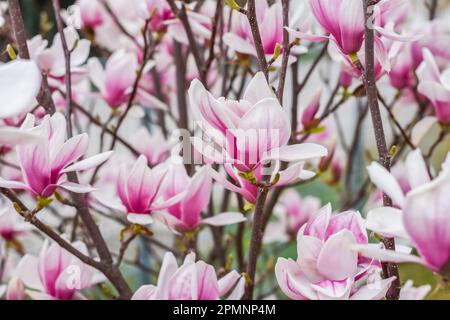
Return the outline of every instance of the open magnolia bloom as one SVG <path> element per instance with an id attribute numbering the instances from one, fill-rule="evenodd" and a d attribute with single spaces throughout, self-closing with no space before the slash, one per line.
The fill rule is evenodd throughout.
<path id="1" fill-rule="evenodd" d="M 291 299 L 300 300 L 322 300 L 333 299 L 345 300 L 349 299 L 356 300 L 374 300 L 383 299 L 392 282 L 396 278 L 380 279 L 381 268 L 378 262 L 358 256 L 357 252 L 351 250 L 352 245 L 368 243 L 368 239 L 364 226 L 364 221 L 358 212 L 350 211 L 332 216 L 331 205 L 326 205 L 318 215 L 307 223 L 298 233 L 297 242 L 298 257 L 297 261 L 290 259 L 279 258 L 275 267 L 275 271 L 278 283 L 283 292 Z"/>
<path id="2" fill-rule="evenodd" d="M 42 76 L 38 67 L 34 61 L 19 59 L 0 65 L 0 119 L 13 117 L 27 112 L 37 105 L 36 98 L 41 87 Z M 3 128 L 0 128 L 0 143 L 6 142 L 10 139 L 3 139 Z"/>
<path id="3" fill-rule="evenodd" d="M 44 244 L 38 257 L 33 256 L 28 254 L 24 256 L 18 266 L 18 277 L 28 289 L 24 292 L 34 300 L 64 300 L 81 299 L 83 298 L 79 291 L 89 287 L 103 280 L 103 277 L 97 276 L 97 272 L 91 267 L 83 263 L 76 257 L 55 243 L 49 245 L 48 240 Z M 72 245 L 83 253 L 87 254 L 87 248 L 83 243 L 77 242 Z"/>
<path id="4" fill-rule="evenodd" d="M 241 100 L 237 101 L 223 98 L 215 99 L 204 87 L 198 79 L 193 81 L 189 90 L 190 105 L 195 118 L 206 136 L 217 145 L 218 149 L 199 138 L 195 137 L 191 139 L 194 147 L 207 161 L 224 164 L 229 164 L 237 171 L 234 176 L 245 174 L 247 181 L 260 182 L 263 176 L 269 174 L 273 177 L 269 181 L 278 180 L 277 186 L 290 183 L 302 178 L 303 163 L 308 160 L 321 158 L 328 154 L 327 149 L 317 144 L 308 143 L 292 145 L 287 145 L 291 134 L 291 125 L 287 114 L 280 104 L 265 78 L 262 72 L 258 72 L 250 82 Z M 283 171 L 277 170 L 277 165 L 269 170 L 264 166 L 272 161 L 294 162 L 294 165 Z M 238 189 L 245 187 L 241 184 Z M 310 171 L 306 175 L 310 177 Z"/>
<path id="5" fill-rule="evenodd" d="M 48 75 L 48 82 L 51 87 L 59 87 L 63 82 L 66 69 L 64 52 L 61 37 L 58 32 L 54 37 L 52 45 L 48 47 L 48 41 L 44 39 L 39 35 L 28 41 L 31 58 L 36 62 L 40 69 Z M 84 64 L 89 56 L 91 43 L 88 39 L 80 39 L 77 31 L 72 27 L 68 27 L 64 29 L 64 33 L 68 48 L 71 52 L 71 75 L 73 83 L 77 83 L 82 80 L 86 70 Z"/>
<path id="6" fill-rule="evenodd" d="M 409 154 L 406 161 L 412 190 L 404 195 L 398 183 L 392 175 L 378 163 L 373 163 L 369 168 L 369 175 L 372 181 L 376 185 L 387 195 L 400 205 L 400 209 L 389 207 L 376 208 L 369 213 L 367 219 L 367 228 L 381 235 L 388 237 L 400 237 L 409 239 L 417 249 L 420 257 L 399 251 L 386 250 L 376 244 L 359 246 L 354 246 L 355 250 L 365 256 L 387 261 L 398 262 L 410 262 L 423 264 L 435 272 L 440 272 L 450 259 L 450 225 L 448 217 L 449 204 L 448 197 L 448 189 L 450 185 L 450 153 L 442 167 L 442 171 L 435 179 L 431 180 L 424 160 L 419 150 L 415 150 Z"/>
<path id="7" fill-rule="evenodd" d="M 167 169 L 164 163 L 152 168 L 148 168 L 146 156 L 141 155 L 133 166 L 123 165 L 120 169 L 119 176 L 117 182 L 117 192 L 123 205 L 117 209 L 127 213 L 127 219 L 132 223 L 143 225 L 150 224 L 153 222 L 152 214 L 157 211 L 161 211 L 180 202 L 187 195 L 187 191 L 180 192 L 167 199 L 164 198 L 163 182 L 167 174 Z"/>
<path id="8" fill-rule="evenodd" d="M 363 1 L 345 0 L 309 0 L 311 10 L 316 20 L 329 35 L 313 35 L 300 31 L 287 28 L 291 35 L 301 39 L 316 41 L 331 40 L 336 47 L 345 56 L 354 58 L 359 51 L 361 50 L 365 35 L 365 21 L 363 5 Z M 391 11 L 395 12 L 398 17 L 400 12 L 409 10 L 405 6 L 406 0 L 385 0 L 377 3 L 372 10 L 374 13 L 373 27 L 376 32 L 374 42 L 375 46 L 376 56 L 382 66 L 386 67 L 390 65 L 387 61 L 388 51 L 384 43 L 381 38 L 384 37 L 391 40 L 405 42 L 415 40 L 415 37 L 394 33 L 394 28 L 393 21 L 386 23 Z"/>
<path id="9" fill-rule="evenodd" d="M 40 136 L 41 140 L 39 143 L 18 145 L 17 149 L 18 161 L 21 169 L 23 181 L 10 181 L 0 178 L 0 187 L 14 189 L 19 189 L 28 191 L 36 197 L 46 198 L 51 197 L 57 188 L 63 188 L 69 191 L 80 193 L 86 193 L 95 190 L 91 187 L 67 181 L 66 173 L 87 170 L 93 168 L 106 161 L 111 156 L 112 152 L 105 152 L 77 162 L 77 160 L 86 154 L 89 142 L 89 138 L 87 134 L 81 134 L 73 137 L 67 140 L 66 125 L 66 120 L 61 113 L 56 113 L 52 116 L 46 116 L 40 125 L 35 126 L 35 118 L 32 114 L 28 114 L 21 127 L 23 132 Z"/>
<path id="10" fill-rule="evenodd" d="M 176 259 L 172 253 L 168 252 L 165 256 L 160 270 L 157 285 L 146 285 L 139 288 L 131 300 L 217 300 L 224 297 L 231 291 L 227 298 L 229 300 L 239 300 L 243 296 L 245 288 L 245 278 L 235 271 L 232 271 L 219 280 L 213 266 L 201 261 L 195 262 L 196 256 L 194 253 L 187 255 L 183 264 L 179 268 Z"/>
<path id="11" fill-rule="evenodd" d="M 217 226 L 224 226 L 242 222 L 246 220 L 242 213 L 236 212 L 231 212 L 221 213 L 209 218 L 202 219 L 201 214 L 204 209 L 208 206 L 211 196 L 212 190 L 212 180 L 208 172 L 208 166 L 201 167 L 191 178 L 187 173 L 181 158 L 171 158 L 172 164 L 170 165 L 169 172 L 164 182 L 164 198 L 168 200 L 180 194 L 187 194 L 181 201 L 168 207 L 166 212 L 157 213 L 157 216 L 171 229 L 177 232 L 184 232 L 193 231 L 203 224 Z"/>

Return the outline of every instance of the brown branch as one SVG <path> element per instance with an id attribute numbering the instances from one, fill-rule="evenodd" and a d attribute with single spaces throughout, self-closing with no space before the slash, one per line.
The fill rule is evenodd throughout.
<path id="1" fill-rule="evenodd" d="M 250 246 L 248 254 L 247 274 L 249 278 L 243 299 L 246 300 L 253 300 L 253 295 L 255 283 L 255 279 L 257 267 L 257 263 L 261 247 L 263 236 L 264 209 L 268 194 L 270 188 L 266 187 L 261 187 L 257 198 L 253 220 L 252 231 L 251 235 Z"/>
<path id="2" fill-rule="evenodd" d="M 380 163 L 388 170 L 390 170 L 390 160 L 378 101 L 374 68 L 375 70 L 374 36 L 375 37 L 373 28 L 370 27 L 370 22 L 372 21 L 373 7 L 377 2 L 376 0 L 362 0 L 364 5 L 365 25 L 365 55 L 366 69 L 362 71 L 363 79 L 366 91 L 374 129 L 379 158 Z M 400 280 L 397 263 L 383 263 L 384 277 L 390 277 L 395 276 L 396 278 L 387 293 L 386 297 L 391 300 L 398 300 L 400 292 Z M 387 250 L 395 250 L 395 243 L 394 239 L 383 238 L 383 242 Z M 384 206 L 392 206 L 392 200 L 385 194 L 383 200 Z"/>
<path id="3" fill-rule="evenodd" d="M 254 41 L 255 48 L 257 55 L 258 60 L 259 68 L 264 74 L 267 81 L 269 78 L 268 69 L 268 65 L 264 51 L 263 45 L 262 41 L 259 27 L 257 19 L 256 10 L 255 0 L 248 0 L 247 5 L 247 16 L 251 29 Z"/>
<path id="4" fill-rule="evenodd" d="M 68 48 L 67 41 L 64 32 L 64 27 L 62 19 L 60 14 L 61 10 L 59 0 L 52 0 L 53 7 L 56 21 L 57 28 L 60 36 L 65 60 L 65 73 L 66 97 L 66 114 L 67 130 L 69 138 L 73 136 L 72 123 L 72 91 L 71 68 L 71 53 L 74 48 Z"/>
<path id="5" fill-rule="evenodd" d="M 285 85 L 286 78 L 291 46 L 289 42 L 289 32 L 285 29 L 283 29 L 283 52 L 282 65 L 280 73 L 278 89 L 277 90 L 277 95 L 281 105 L 283 105 L 283 97 Z M 282 0 L 283 16 L 283 26 L 289 26 L 289 8 L 290 0 Z"/>
<path id="6" fill-rule="evenodd" d="M 176 5 L 175 0 L 167 0 L 167 1 L 173 12 L 178 18 L 182 24 L 185 30 L 189 43 L 189 47 L 192 54 L 193 54 L 194 60 L 198 70 L 201 82 L 205 85 L 207 85 L 207 80 L 204 76 L 203 67 L 203 58 L 200 51 L 195 37 L 190 24 L 185 5 L 181 4 L 180 10 Z"/>
<path id="7" fill-rule="evenodd" d="M 202 78 L 207 80 L 208 74 L 215 57 L 214 52 L 214 50 L 216 41 L 216 37 L 221 18 L 221 14 L 223 6 L 223 0 L 217 0 L 217 3 L 214 17 L 213 22 L 212 32 L 210 42 L 209 50 L 208 59 L 207 59 L 203 69 L 203 74 Z"/>

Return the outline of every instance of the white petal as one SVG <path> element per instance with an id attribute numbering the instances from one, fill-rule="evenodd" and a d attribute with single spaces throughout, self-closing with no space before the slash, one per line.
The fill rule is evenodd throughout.
<path id="1" fill-rule="evenodd" d="M 235 224 L 243 222 L 247 220 L 245 216 L 242 213 L 238 212 L 225 212 L 227 213 L 222 213 L 210 218 L 204 219 L 202 221 L 203 224 L 206 224 L 214 226 L 223 226 Z"/>
<path id="2" fill-rule="evenodd" d="M 416 149 L 408 154 L 405 162 L 408 174 L 409 183 L 412 189 L 419 187 L 430 182 L 430 177 L 428 173 L 427 166 L 425 162 L 421 153 L 420 149 Z"/>
<path id="3" fill-rule="evenodd" d="M 393 175 L 390 173 L 382 166 L 378 163 L 374 162 L 367 168 L 368 170 L 369 176 L 372 182 L 380 189 L 385 193 L 398 205 L 403 206 L 404 202 L 404 195 L 402 190 L 399 184 Z"/>
<path id="4" fill-rule="evenodd" d="M 403 252 L 383 249 L 377 244 L 370 244 L 366 245 L 352 245 L 351 249 L 359 253 L 360 255 L 385 262 L 402 263 L 411 263 L 424 264 L 424 261 L 420 258 L 416 256 L 408 254 Z"/>
<path id="5" fill-rule="evenodd" d="M 370 211 L 367 216 L 365 224 L 366 228 L 372 231 L 385 237 L 393 238 L 394 237 L 401 237 L 409 239 L 403 223 L 403 214 L 401 210 L 395 208 L 389 207 L 382 207 Z"/>
<path id="6" fill-rule="evenodd" d="M 95 167 L 101 164 L 109 159 L 113 153 L 113 151 L 108 151 L 83 160 L 76 163 L 68 167 L 62 171 L 63 173 L 75 171 L 81 171 L 90 169 Z"/>
<path id="7" fill-rule="evenodd" d="M 149 215 L 151 214 L 135 214 L 131 213 L 127 215 L 127 220 L 132 223 L 142 225 L 148 225 L 153 223 L 153 218 Z"/>
<path id="8" fill-rule="evenodd" d="M 44 141 L 42 136 L 21 130 L 19 128 L 9 127 L 0 128 L 0 145 L 7 145 L 11 147 L 21 144 L 31 144 L 40 143 Z"/>
<path id="9" fill-rule="evenodd" d="M 59 185 L 59 186 L 69 191 L 76 193 L 89 193 L 97 190 L 97 189 L 89 185 L 83 185 L 75 183 L 69 182 L 65 182 Z"/>
<path id="10" fill-rule="evenodd" d="M 278 148 L 272 149 L 269 153 L 264 159 L 264 161 L 269 160 L 277 160 L 289 162 L 296 161 L 302 161 L 314 159 L 324 157 L 328 155 L 328 150 L 324 147 L 318 144 L 310 143 L 305 143 L 303 144 L 291 145 Z"/>
<path id="11" fill-rule="evenodd" d="M 26 60 L 16 60 L 0 66 L 0 118 L 5 118 L 12 117 L 31 110 L 34 106 L 36 97 L 40 90 L 42 77 L 38 67 L 34 61 Z"/>

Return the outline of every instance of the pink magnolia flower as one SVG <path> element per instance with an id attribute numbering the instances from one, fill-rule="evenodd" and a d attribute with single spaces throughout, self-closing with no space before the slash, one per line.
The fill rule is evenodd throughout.
<path id="1" fill-rule="evenodd" d="M 66 70 L 64 53 L 60 35 L 57 33 L 54 38 L 51 47 L 47 47 L 49 42 L 41 37 L 43 36 L 38 35 L 28 41 L 31 58 L 36 62 L 40 69 L 48 74 L 48 82 L 50 86 L 56 88 L 60 86 L 64 83 L 64 78 Z M 77 31 L 72 27 L 68 27 L 64 29 L 64 33 L 69 50 L 71 50 L 71 73 L 73 83 L 77 83 L 83 79 L 86 72 L 84 65 L 89 56 L 91 43 L 89 40 L 84 39 L 80 39 Z"/>
<path id="2" fill-rule="evenodd" d="M 198 170 L 192 178 L 187 174 L 185 167 L 182 163 L 182 159 L 174 159 L 167 177 L 165 181 L 166 185 L 164 188 L 165 192 L 165 197 L 167 200 L 181 193 L 186 193 L 186 196 L 178 203 L 167 208 L 168 213 L 164 213 L 159 215 L 164 222 L 172 229 L 178 232 L 192 231 L 204 224 L 218 226 L 223 226 L 242 222 L 247 219 L 241 213 L 233 212 L 222 213 L 213 217 L 202 219 L 201 216 L 202 211 L 206 208 L 210 200 L 212 191 L 212 181 L 206 166 Z"/>
<path id="3" fill-rule="evenodd" d="M 167 159 L 170 155 L 170 150 L 174 147 L 174 143 L 167 141 L 164 137 L 160 131 L 156 132 L 151 135 L 146 128 L 141 128 L 132 136 L 131 141 L 136 150 L 142 154 L 145 155 L 150 166 L 155 166 L 161 163 Z"/>
<path id="4" fill-rule="evenodd" d="M 82 25 L 82 27 L 86 27 L 89 28 L 94 29 L 99 26 L 102 25 L 105 19 L 105 15 L 106 13 L 102 5 L 99 0 L 78 0 L 76 4 L 79 6 Z"/>
<path id="5" fill-rule="evenodd" d="M 151 285 L 146 285 L 139 288 L 132 298 L 132 300 L 217 300 L 224 296 L 234 287 L 227 300 L 238 300 L 243 296 L 245 288 L 245 278 L 240 275 L 236 271 L 232 271 L 222 278 L 218 280 L 213 266 L 209 265 L 202 261 L 195 262 L 196 257 L 194 253 L 189 254 L 186 258 L 182 266 L 178 267 L 177 262 L 172 253 L 168 252 L 165 256 L 160 271 L 158 279 L 157 286 Z"/>
<path id="6" fill-rule="evenodd" d="M 152 17 L 150 21 L 150 29 L 157 32 L 164 32 L 167 30 L 167 26 L 166 22 L 174 19 L 175 17 L 167 1 L 163 0 L 146 0 L 146 8 L 150 16 Z"/>
<path id="7" fill-rule="evenodd" d="M 377 263 L 368 261 L 359 257 L 357 253 L 351 250 L 351 245 L 359 243 L 368 244 L 368 239 L 363 224 L 363 220 L 359 213 L 351 211 L 331 216 L 331 206 L 327 204 L 318 215 L 307 223 L 298 233 L 297 243 L 298 257 L 297 261 L 290 259 L 279 258 L 275 270 L 278 283 L 285 294 L 292 299 L 300 300 L 307 299 L 313 300 L 322 299 L 351 299 L 356 300 L 383 299 L 394 278 L 381 280 L 379 274 L 381 269 Z"/>
<path id="8" fill-rule="evenodd" d="M 0 207 L 0 238 L 1 238 L 7 241 L 10 241 L 23 234 L 30 230 L 31 230 L 31 225 L 25 222 L 21 219 L 19 217 L 12 207 L 8 207 L 6 204 Z"/>
<path id="9" fill-rule="evenodd" d="M 26 60 L 15 60 L 1 65 L 0 66 L 0 119 L 9 118 L 14 117 L 27 112 L 37 105 L 36 98 L 40 90 L 42 77 L 39 69 L 34 61 Z"/>
<path id="10" fill-rule="evenodd" d="M 319 145 L 310 143 L 293 145 L 287 145 L 291 134 L 291 128 L 290 121 L 286 112 L 279 103 L 263 74 L 259 71 L 252 80 L 240 101 L 227 100 L 223 98 L 215 99 L 197 79 L 193 81 L 189 90 L 190 104 L 193 113 L 205 135 L 219 146 L 219 150 L 208 144 L 203 140 L 195 137 L 191 139 L 194 147 L 197 151 L 210 161 L 218 163 L 229 163 L 241 173 L 253 176 L 257 181 L 261 181 L 261 177 L 265 173 L 264 164 L 274 161 L 296 162 L 293 166 L 281 172 L 275 168 L 273 172 L 273 179 L 279 173 L 278 185 L 287 184 L 297 179 L 301 178 L 303 163 L 308 160 L 322 157 L 327 155 L 327 149 Z"/>
<path id="11" fill-rule="evenodd" d="M 317 21 L 329 35 L 319 36 L 311 35 L 304 32 L 288 29 L 291 34 L 297 38 L 315 41 L 327 40 L 331 40 L 343 55 L 355 58 L 357 54 L 361 50 L 365 34 L 365 19 L 362 1 L 346 0 L 309 0 L 310 7 L 314 16 Z M 403 0 L 394 1 L 394 5 L 390 4 L 386 1 L 382 1 L 375 6 L 374 11 L 374 16 L 373 27 L 376 32 L 375 41 L 375 47 L 376 55 L 383 67 L 388 66 L 387 61 L 388 51 L 384 43 L 381 39 L 382 36 L 395 41 L 410 41 L 414 39 L 413 37 L 395 33 L 392 29 L 392 24 L 384 25 L 386 19 L 393 10 L 403 5 Z"/>
<path id="12" fill-rule="evenodd" d="M 141 155 L 132 167 L 124 164 L 120 169 L 119 176 L 117 182 L 117 192 L 123 205 L 126 212 L 128 221 L 132 223 L 145 225 L 153 222 L 152 214 L 156 211 L 161 211 L 180 202 L 186 196 L 186 192 L 181 192 L 168 199 L 164 199 L 164 190 L 162 187 L 167 171 L 163 164 L 159 165 L 152 169 L 147 166 L 147 161 L 146 157 Z"/>
<path id="13" fill-rule="evenodd" d="M 258 24 L 260 28 L 261 38 L 263 46 L 264 52 L 270 59 L 274 54 L 276 46 L 283 44 L 283 20 L 281 3 L 277 0 L 273 5 L 269 6 L 266 0 L 256 1 L 256 9 Z M 237 16 L 233 21 L 231 32 L 226 33 L 224 36 L 224 42 L 233 49 L 240 53 L 256 56 L 256 51 L 250 25 L 247 17 L 243 14 L 238 12 L 233 14 Z"/>
<path id="14" fill-rule="evenodd" d="M 321 203 L 319 199 L 311 196 L 303 197 L 295 190 L 286 190 L 280 199 L 280 205 L 276 209 L 275 213 L 278 220 L 272 222 L 267 226 L 267 230 L 264 237 L 265 242 L 278 241 L 288 241 L 295 238 L 302 226 L 315 216 L 319 212 Z"/>
<path id="15" fill-rule="evenodd" d="M 22 173 L 23 182 L 10 181 L 0 178 L 0 186 L 6 188 L 26 190 L 35 196 L 46 198 L 51 197 L 58 188 L 63 188 L 70 191 L 78 193 L 86 193 L 95 190 L 91 187 L 81 185 L 67 181 L 66 173 L 91 169 L 106 161 L 111 156 L 112 152 L 107 152 L 76 162 L 79 159 L 86 154 L 89 142 L 89 138 L 87 134 L 80 134 L 66 141 L 67 137 L 66 132 L 66 121 L 63 115 L 59 113 L 55 113 L 52 117 L 46 116 L 40 125 L 35 126 L 35 117 L 29 114 L 22 125 L 21 130 L 25 132 L 35 134 L 41 136 L 41 142 L 34 144 L 24 144 L 17 147 L 18 160 Z"/>
<path id="16" fill-rule="evenodd" d="M 97 58 L 91 58 L 88 62 L 90 79 L 100 92 L 103 99 L 107 102 L 110 107 L 115 108 L 119 107 L 128 100 L 131 90 L 136 78 L 136 71 L 138 68 L 138 62 L 136 54 L 122 50 L 118 50 L 111 55 L 106 63 L 104 70 L 101 63 Z"/>
<path id="17" fill-rule="evenodd" d="M 89 287 L 95 284 L 95 270 L 91 267 L 84 264 L 77 258 L 55 243 L 50 245 L 46 240 L 38 257 L 27 254 L 23 257 L 18 266 L 18 277 L 28 289 L 24 292 L 34 300 L 69 300 L 82 298 L 79 291 Z M 78 242 L 73 244 L 77 249 L 83 252 L 87 252 L 87 249 L 83 243 Z"/>
<path id="18" fill-rule="evenodd" d="M 386 170 L 377 163 L 373 163 L 368 169 L 371 181 L 396 202 L 400 204 L 400 209 L 388 207 L 377 208 L 369 212 L 367 219 L 367 228 L 384 236 L 405 238 L 411 241 L 419 253 L 420 257 L 409 254 L 403 250 L 396 251 L 386 250 L 377 245 L 355 246 L 355 250 L 366 256 L 386 261 L 399 262 L 411 262 L 425 265 L 437 273 L 450 259 L 450 242 L 448 238 L 450 227 L 450 219 L 448 219 L 448 189 L 450 185 L 450 153 L 442 167 L 442 171 L 435 179 L 431 180 L 424 160 L 419 150 L 415 150 L 409 154 L 406 160 L 406 164 L 412 190 L 404 195 L 400 186 L 394 177 Z"/>
<path id="19" fill-rule="evenodd" d="M 433 105 L 435 110 L 437 119 L 442 123 L 446 124 L 450 124 L 450 68 L 446 70 L 441 74 L 437 64 L 430 50 L 425 48 L 423 51 L 424 61 L 419 68 L 419 82 L 418 91 L 429 99 Z"/>

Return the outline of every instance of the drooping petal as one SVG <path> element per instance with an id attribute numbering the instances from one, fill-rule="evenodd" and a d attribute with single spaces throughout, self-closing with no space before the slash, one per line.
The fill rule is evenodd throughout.
<path id="1" fill-rule="evenodd" d="M 366 228 L 376 233 L 388 238 L 401 237 L 408 239 L 409 237 L 405 229 L 403 222 L 403 212 L 398 209 L 390 207 L 382 207 L 371 210 L 367 215 L 366 222 Z"/>
<path id="2" fill-rule="evenodd" d="M 402 207 L 404 203 L 404 197 L 403 192 L 399 184 L 395 178 L 382 166 L 378 163 L 374 162 L 367 168 L 368 170 L 369 176 L 372 182 L 380 189 L 384 192 L 396 203 Z"/>

